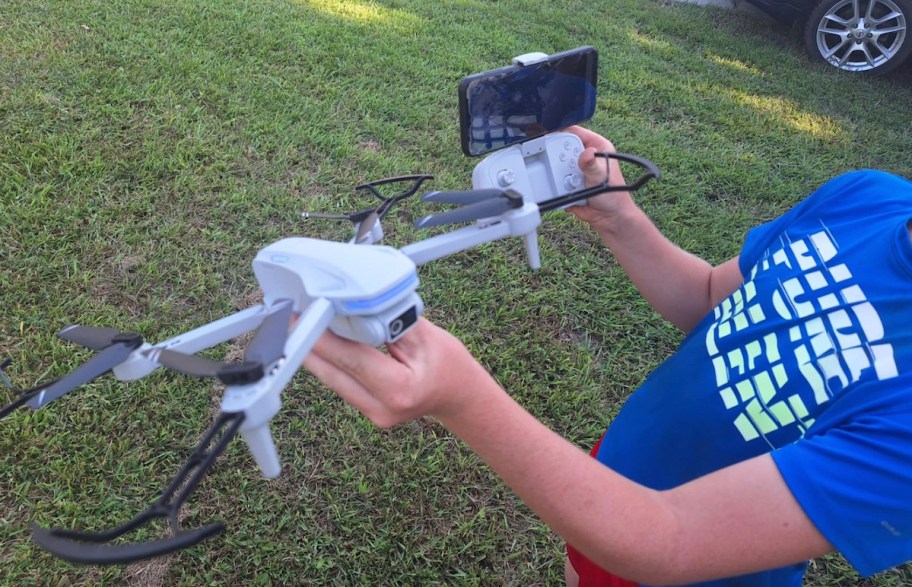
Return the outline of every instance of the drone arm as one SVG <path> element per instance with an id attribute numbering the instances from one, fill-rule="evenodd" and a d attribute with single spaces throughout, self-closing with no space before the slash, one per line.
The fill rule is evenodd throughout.
<path id="1" fill-rule="evenodd" d="M 144 377 L 154 371 L 159 365 L 156 359 L 157 351 L 165 349 L 191 354 L 222 343 L 242 335 L 258 327 L 269 313 L 265 305 L 257 305 L 225 317 L 167 340 L 154 346 L 146 344 L 132 354 L 130 358 L 113 369 L 114 374 L 120 381 L 132 380 Z"/>
<path id="2" fill-rule="evenodd" d="M 265 305 L 260 304 L 220 319 L 198 328 L 172 338 L 158 345 L 176 351 L 192 354 L 239 336 L 258 327 L 269 313 Z"/>
<path id="3" fill-rule="evenodd" d="M 465 227 L 452 232 L 442 234 L 405 246 L 400 250 L 419 265 L 469 249 L 484 243 L 515 235 L 525 235 L 530 265 L 534 268 L 539 267 L 535 231 L 540 221 L 538 207 L 534 204 L 526 204 L 521 207 L 509 211 L 490 223 L 480 223 Z"/>
<path id="4" fill-rule="evenodd" d="M 417 265 L 422 265 L 428 262 L 454 254 L 458 252 L 472 248 L 481 244 L 506 237 L 510 234 L 508 226 L 502 222 L 485 226 L 477 225 L 472 225 L 450 232 L 441 234 L 405 246 L 399 249 Z"/>

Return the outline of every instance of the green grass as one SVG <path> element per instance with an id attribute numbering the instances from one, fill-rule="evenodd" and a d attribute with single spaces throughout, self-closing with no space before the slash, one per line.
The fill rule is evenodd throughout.
<path id="1" fill-rule="evenodd" d="M 9 374 L 22 388 L 68 371 L 88 355 L 54 336 L 67 323 L 112 325 L 157 342 L 258 301 L 250 262 L 258 249 L 288 234 L 347 239 L 349 226 L 299 218 L 301 210 L 346 211 L 364 205 L 352 188 L 360 182 L 405 173 L 432 173 L 436 189 L 467 189 L 473 165 L 459 150 L 456 85 L 466 75 L 501 66 L 516 54 L 593 45 L 601 52 L 599 109 L 590 126 L 613 139 L 619 148 L 655 160 L 666 176 L 640 196 L 640 203 L 673 240 L 716 263 L 736 254 L 747 228 L 779 214 L 829 177 L 850 168 L 877 167 L 910 176 L 910 82 L 902 77 L 872 80 L 836 73 L 808 61 L 784 32 L 747 16 L 655 1 L 554 2 L 254 0 L 3 0 L 0 17 L 0 355 L 14 359 Z M 241 442 L 234 442 L 185 510 L 186 526 L 224 518 L 229 527 L 221 536 L 165 560 L 124 568 L 73 567 L 46 554 L 29 540 L 28 523 L 98 530 L 130 518 L 163 488 L 217 411 L 221 390 L 210 383 L 161 373 L 131 384 L 104 378 L 35 413 L 20 411 L 0 424 L 0 583 L 8 585 L 557 584 L 562 576 L 561 542 L 469 451 L 432 421 L 379 432 L 303 371 L 289 386 L 273 428 L 285 466 L 279 480 L 262 480 Z M 680 335 L 651 312 L 592 234 L 566 216 L 551 214 L 541 228 L 543 270 L 523 270 L 519 242 L 494 243 L 423 267 L 421 291 L 431 319 L 456 332 L 528 410 L 581 446 L 591 446 L 631 390 L 676 346 Z M 807 585 L 908 586 L 912 571 L 906 567 L 862 582 L 838 556 L 816 560 Z M 387 223 L 388 244 L 402 245 L 418 237 L 408 223 L 427 211 L 415 202 L 402 206 Z"/>

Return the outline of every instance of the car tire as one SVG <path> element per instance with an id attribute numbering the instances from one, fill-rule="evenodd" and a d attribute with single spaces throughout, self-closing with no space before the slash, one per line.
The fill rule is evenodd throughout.
<path id="1" fill-rule="evenodd" d="M 806 51 L 813 59 L 824 62 L 841 70 L 872 75 L 882 75 L 893 71 L 904 63 L 912 52 L 912 0 L 823 0 L 810 13 L 804 29 L 803 39 Z"/>

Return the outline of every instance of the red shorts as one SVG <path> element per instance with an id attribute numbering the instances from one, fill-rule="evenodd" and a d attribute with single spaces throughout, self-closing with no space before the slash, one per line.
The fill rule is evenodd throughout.
<path id="1" fill-rule="evenodd" d="M 568 558 L 572 566 L 579 576 L 579 587 L 639 587 L 638 584 L 618 577 L 599 567 L 575 549 L 568 543 L 566 547 Z M 600 439 L 589 454 L 594 458 L 598 451 L 603 439 Z"/>

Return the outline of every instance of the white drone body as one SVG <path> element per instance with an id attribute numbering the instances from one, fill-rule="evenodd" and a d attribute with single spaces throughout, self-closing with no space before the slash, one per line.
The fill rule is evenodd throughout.
<path id="1" fill-rule="evenodd" d="M 291 300 L 294 313 L 300 315 L 285 343 L 285 354 L 259 382 L 241 386 L 229 386 L 224 394 L 221 407 L 224 412 L 244 411 L 246 416 L 240 431 L 264 476 L 275 477 L 280 473 L 279 459 L 269 430 L 269 421 L 280 409 L 280 393 L 327 327 L 340 336 L 375 346 L 395 341 L 414 325 L 425 307 L 415 291 L 419 283 L 415 264 L 398 250 L 384 246 L 363 246 L 303 238 L 286 238 L 260 251 L 253 263 L 253 268 L 262 289 L 267 307 L 282 300 Z"/>
<path id="2" fill-rule="evenodd" d="M 155 345 L 144 344 L 112 370 L 119 380 L 141 379 L 156 369 L 163 350 L 192 354 L 255 330 L 281 305 L 290 303 L 297 318 L 286 339 L 282 356 L 265 367 L 263 376 L 254 382 L 227 385 L 222 400 L 221 411 L 229 413 L 243 412 L 245 417 L 240 431 L 264 476 L 272 479 L 280 473 L 279 459 L 269 430 L 269 422 L 281 408 L 280 394 L 327 327 L 340 336 L 375 346 L 396 340 L 415 324 L 424 307 L 416 291 L 419 282 L 415 263 L 401 251 L 381 245 L 367 246 L 305 238 L 286 238 L 270 245 L 260 251 L 253 262 L 253 269 L 264 295 L 264 304 L 249 308 Z M 39 407 L 51 401 L 51 396 L 33 407 Z"/>
<path id="3" fill-rule="evenodd" d="M 500 217 L 417 242 L 400 249 L 374 244 L 341 243 L 301 237 L 283 239 L 261 250 L 253 261 L 253 269 L 264 294 L 265 308 L 288 299 L 299 317 L 285 344 L 285 354 L 260 381 L 248 385 L 227 387 L 221 405 L 223 412 L 244 411 L 246 416 L 240 431 L 264 476 L 273 478 L 280 473 L 279 460 L 269 430 L 269 421 L 280 409 L 280 394 L 326 328 L 340 336 L 374 346 L 394 342 L 414 326 L 425 307 L 416 290 L 419 284 L 417 265 L 511 235 L 521 235 L 534 242 L 535 230 L 540 221 L 537 205 L 529 205 L 509 211 Z M 537 247 L 532 264 L 538 266 Z"/>
<path id="4" fill-rule="evenodd" d="M 281 305 L 290 303 L 297 318 L 285 341 L 282 356 L 265 367 L 263 377 L 250 383 L 227 384 L 220 408 L 227 413 L 244 412 L 240 431 L 263 475 L 268 478 L 278 476 L 281 468 L 268 423 L 281 408 L 281 392 L 301 366 L 303 360 L 326 329 L 340 336 L 374 346 L 394 342 L 416 324 L 425 307 L 416 290 L 419 284 L 417 265 L 489 242 L 514 235 L 524 237 L 530 254 L 528 263 L 536 268 L 540 265 L 535 232 L 540 220 L 538 206 L 527 203 L 495 217 L 414 243 L 398 249 L 369 242 L 364 244 L 346 243 L 299 237 L 282 239 L 260 250 L 253 262 L 253 270 L 264 295 L 264 303 L 233 314 L 155 345 L 144 343 L 112 370 L 119 380 L 131 380 L 145 377 L 157 369 L 163 350 L 193 354 L 255 330 Z M 36 409 L 56 398 L 49 396 L 35 403 Z"/>

